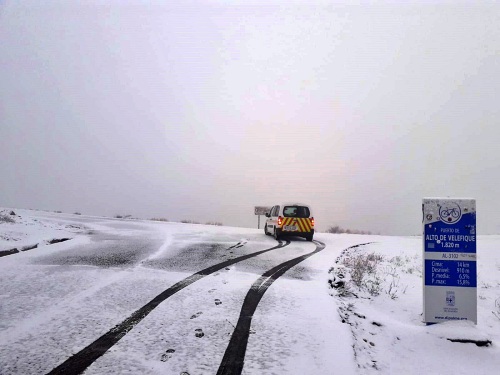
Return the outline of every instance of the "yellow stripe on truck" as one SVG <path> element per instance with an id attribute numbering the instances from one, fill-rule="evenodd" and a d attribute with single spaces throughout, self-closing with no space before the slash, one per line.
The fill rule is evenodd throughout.
<path id="1" fill-rule="evenodd" d="M 304 232 L 308 232 L 311 231 L 309 220 L 308 219 L 306 220 L 302 220 L 298 221 L 299 225 L 302 227 L 302 231 Z"/>
<path id="2" fill-rule="evenodd" d="M 298 227 L 298 232 L 310 232 L 312 231 L 311 220 L 308 218 L 302 218 L 284 217 L 283 220 L 282 224 L 282 228 L 284 228 L 284 226 L 295 225 Z"/>

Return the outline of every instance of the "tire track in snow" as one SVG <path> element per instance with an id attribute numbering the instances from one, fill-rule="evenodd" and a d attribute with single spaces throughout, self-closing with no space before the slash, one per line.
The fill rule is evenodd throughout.
<path id="1" fill-rule="evenodd" d="M 252 318 L 260 301 L 264 294 L 272 283 L 280 277 L 291 268 L 313 255 L 323 250 L 326 245 L 319 241 L 313 241 L 316 245 L 316 249 L 309 253 L 292 259 L 280 264 L 265 272 L 251 287 L 244 300 L 238 321 L 222 360 L 218 370 L 217 375 L 238 375 L 242 373 L 245 355 L 249 337 Z"/>
<path id="2" fill-rule="evenodd" d="M 28 317 L 18 323 L 17 325 L 2 332 L 3 338 L 7 340 L 19 340 L 19 338 L 30 334 L 35 327 L 40 326 L 54 318 L 65 306 L 72 306 L 75 301 L 81 301 L 88 297 L 90 297 L 98 291 L 103 289 L 119 281 L 128 275 L 131 269 L 143 267 L 143 263 L 151 259 L 158 257 L 171 245 L 172 241 L 171 237 L 169 235 L 162 245 L 157 251 L 140 262 L 136 265 L 117 272 L 105 278 L 97 284 L 86 289 L 81 292 L 72 294 L 68 299 L 65 299 L 60 302 L 53 304 L 48 308 L 34 315 Z"/>
<path id="3" fill-rule="evenodd" d="M 290 241 L 281 242 L 277 245 L 270 248 L 228 260 L 204 269 L 178 282 L 158 295 L 123 321 L 83 349 L 49 372 L 47 375 L 66 374 L 79 374 L 84 371 L 94 362 L 113 346 L 141 321 L 160 304 L 176 293 L 203 278 L 228 266 L 273 250 L 284 247 L 290 244 Z"/>

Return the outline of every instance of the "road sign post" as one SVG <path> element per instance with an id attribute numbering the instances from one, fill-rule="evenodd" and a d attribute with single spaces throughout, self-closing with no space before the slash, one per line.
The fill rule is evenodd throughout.
<path id="1" fill-rule="evenodd" d="M 263 206 L 256 206 L 255 205 L 254 210 L 255 215 L 258 215 L 258 229 L 260 229 L 260 216 L 263 215 L 264 215 L 270 211 L 271 207 Z"/>
<path id="2" fill-rule="evenodd" d="M 423 215 L 423 265 L 424 273 L 423 282 L 424 296 L 423 300 L 424 316 L 424 323 L 437 323 L 450 320 L 469 320 L 477 323 L 477 277 L 476 254 L 476 205 L 474 199 L 428 198 L 424 198 L 422 207 Z"/>

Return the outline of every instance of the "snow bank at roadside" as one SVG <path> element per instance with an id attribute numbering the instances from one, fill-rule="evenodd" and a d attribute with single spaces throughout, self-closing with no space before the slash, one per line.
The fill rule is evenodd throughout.
<path id="1" fill-rule="evenodd" d="M 486 236 L 478 240 L 478 324 L 456 321 L 427 326 L 422 321 L 422 281 L 421 238 L 384 238 L 380 241 L 346 249 L 336 260 L 329 273 L 330 294 L 340 301 L 338 311 L 343 322 L 349 325 L 352 332 L 354 356 L 358 367 L 363 374 L 375 373 L 436 374 L 448 373 L 465 374 L 476 372 L 480 368 L 482 373 L 496 373 L 500 364 L 500 319 L 498 302 L 500 297 L 500 257 L 494 245 L 500 243 Z M 368 242 L 377 238 L 366 236 Z"/>
<path id="2" fill-rule="evenodd" d="M 4 256 L 23 251 L 26 251 L 61 242 L 74 238 L 76 235 L 84 232 L 86 228 L 82 225 L 74 223 L 58 223 L 38 218 L 35 211 L 19 209 L 14 209 L 0 208 L 0 256 Z"/>

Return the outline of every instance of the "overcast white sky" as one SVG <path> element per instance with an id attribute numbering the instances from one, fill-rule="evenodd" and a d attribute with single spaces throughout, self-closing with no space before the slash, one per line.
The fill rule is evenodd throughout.
<path id="1" fill-rule="evenodd" d="M 142 217 L 164 217 L 174 220 L 222 221 L 225 225 L 256 227 L 253 207 L 294 200 L 312 205 L 320 231 L 333 224 L 387 234 L 418 234 L 421 229 L 421 199 L 427 196 L 463 196 L 477 198 L 479 233 L 500 233 L 500 150 L 499 104 L 500 74 L 500 3 L 482 1 L 361 2 L 215 1 L 125 1 L 16 1 L 0 1 L 0 206 L 45 209 L 103 215 L 126 214 Z"/>

